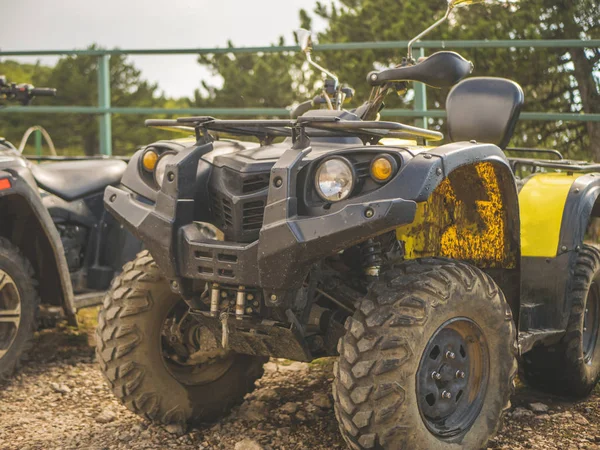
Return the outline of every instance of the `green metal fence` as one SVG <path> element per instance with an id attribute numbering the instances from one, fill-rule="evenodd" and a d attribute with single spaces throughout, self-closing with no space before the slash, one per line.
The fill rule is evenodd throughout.
<path id="1" fill-rule="evenodd" d="M 110 56 L 123 54 L 132 55 L 213 54 L 231 53 L 235 54 L 248 53 L 299 52 L 299 46 L 270 46 L 264 47 L 159 49 L 63 50 L 0 51 L 0 57 L 21 56 L 54 56 L 79 55 L 96 56 L 98 60 L 98 106 L 31 106 L 27 107 L 11 106 L 0 109 L 0 113 L 60 113 L 93 114 L 99 116 L 99 137 L 101 154 L 112 155 L 112 137 L 111 114 L 171 114 L 231 116 L 281 116 L 289 114 L 286 108 L 158 108 L 112 107 L 110 103 L 111 96 L 109 72 Z M 600 48 L 600 40 L 495 40 L 443 41 L 435 40 L 418 42 L 414 47 L 422 56 L 427 48 L 556 48 Z M 422 126 L 427 126 L 427 118 L 436 118 L 445 117 L 445 110 L 427 110 L 426 87 L 420 83 L 414 83 L 415 101 L 413 110 L 399 109 L 389 109 L 382 112 L 382 117 L 414 117 L 422 119 Z M 406 48 L 408 41 L 386 41 L 384 42 L 363 42 L 316 45 L 314 51 L 382 50 Z M 525 112 L 520 114 L 523 120 L 600 122 L 600 114 L 531 112 Z"/>

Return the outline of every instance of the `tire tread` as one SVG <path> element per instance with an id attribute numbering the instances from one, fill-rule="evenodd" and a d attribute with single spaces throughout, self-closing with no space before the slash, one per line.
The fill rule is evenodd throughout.
<path id="1" fill-rule="evenodd" d="M 114 279 L 110 289 L 106 295 L 98 318 L 96 355 L 100 368 L 114 395 L 131 411 L 151 421 L 166 424 L 174 423 L 185 426 L 187 422 L 196 420 L 191 411 L 179 406 L 173 406 L 167 409 L 164 396 L 154 387 L 144 383 L 145 372 L 152 369 L 137 362 L 131 355 L 142 342 L 143 337 L 135 324 L 135 317 L 149 311 L 153 305 L 151 289 L 155 284 L 165 282 L 158 267 L 148 251 L 144 250 L 138 254 L 136 259 L 126 264 L 121 274 Z M 257 358 L 249 367 L 245 375 L 242 388 L 244 394 L 253 390 L 257 379 L 263 375 L 263 361 Z M 239 392 L 224 393 L 222 412 L 226 412 L 232 407 L 243 401 L 243 396 Z M 127 323 L 122 322 L 127 317 Z"/>
<path id="2" fill-rule="evenodd" d="M 11 242 L 8 238 L 0 236 L 0 253 L 13 261 L 16 265 L 20 266 L 24 275 L 29 278 L 33 292 L 28 295 L 25 293 L 20 293 L 21 297 L 21 302 L 27 296 L 34 311 L 34 315 L 30 329 L 27 332 L 16 357 L 11 360 L 4 358 L 0 361 L 0 382 L 8 380 L 20 366 L 23 361 L 33 346 L 33 337 L 39 326 L 38 319 L 40 300 L 38 289 L 38 284 L 33 267 L 29 260 L 24 256 L 19 248 Z"/>
<path id="3" fill-rule="evenodd" d="M 499 310 L 510 323 L 511 336 L 516 345 L 512 345 L 513 364 L 509 380 L 511 387 L 502 400 L 505 413 L 510 407 L 510 396 L 517 371 L 517 356 L 516 333 L 511 311 L 503 296 L 489 275 L 469 265 L 455 261 L 437 258 L 408 261 L 386 272 L 379 283 L 375 283 L 353 317 L 349 319 L 348 328 L 365 330 L 360 339 L 372 339 L 375 344 L 360 351 L 360 340 L 350 331 L 339 342 L 340 355 L 339 362 L 334 368 L 334 403 L 342 434 L 351 448 L 358 449 L 387 448 L 397 434 L 409 432 L 399 422 L 398 411 L 407 398 L 403 386 L 393 376 L 386 380 L 386 375 L 398 375 L 405 364 L 416 355 L 408 340 L 390 338 L 387 332 L 390 328 L 421 326 L 440 303 L 446 303 L 450 300 L 452 283 L 459 283 L 470 292 L 478 283 L 484 286 L 489 299 L 493 299 L 500 293 L 501 302 L 490 302 L 490 306 Z M 428 303 L 426 298 L 437 297 L 439 303 Z M 398 293 L 410 287 L 410 295 Z M 501 424 L 501 420 L 495 425 L 494 434 Z M 372 375 L 378 375 L 376 383 Z M 412 309 L 406 305 L 417 305 Z M 401 315 L 391 310 L 401 311 Z"/>

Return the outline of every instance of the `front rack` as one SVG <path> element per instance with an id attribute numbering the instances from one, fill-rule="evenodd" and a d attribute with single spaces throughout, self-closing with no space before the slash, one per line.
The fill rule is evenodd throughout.
<path id="1" fill-rule="evenodd" d="M 330 116 L 320 116 L 308 117 L 303 116 L 296 119 L 242 120 L 222 120 L 211 117 L 183 117 L 175 119 L 150 119 L 145 121 L 146 126 L 177 129 L 188 127 L 195 130 L 198 138 L 210 131 L 227 133 L 235 135 L 252 136 L 257 138 L 262 142 L 269 142 L 278 137 L 292 137 L 294 141 L 301 135 L 308 137 L 343 137 L 354 136 L 359 138 L 365 143 L 376 143 L 383 138 L 414 139 L 437 141 L 443 139 L 443 135 L 438 132 L 393 122 L 379 121 L 352 121 Z"/>

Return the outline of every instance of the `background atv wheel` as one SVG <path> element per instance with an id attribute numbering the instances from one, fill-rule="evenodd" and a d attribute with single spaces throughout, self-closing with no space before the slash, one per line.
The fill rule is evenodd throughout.
<path id="1" fill-rule="evenodd" d="M 342 434 L 352 449 L 430 450 L 449 449 L 481 449 L 497 430 L 504 412 L 509 406 L 517 364 L 516 332 L 510 309 L 501 291 L 489 276 L 467 264 L 439 259 L 426 259 L 407 262 L 384 273 L 380 280 L 375 282 L 353 317 L 346 324 L 347 332 L 339 343 L 340 359 L 335 368 L 334 392 L 335 410 Z"/>
<path id="2" fill-rule="evenodd" d="M 600 378 L 600 250 L 590 246 L 583 246 L 578 255 L 568 298 L 571 303 L 571 308 L 566 335 L 558 344 L 548 347 L 537 347 L 524 355 L 524 366 L 523 370 L 526 379 L 531 386 L 556 394 L 582 398 L 589 394 Z"/>
<path id="3" fill-rule="evenodd" d="M 104 300 L 104 306 L 100 313 L 97 331 L 97 355 L 101 369 L 113 392 L 130 410 L 150 420 L 167 424 L 217 420 L 254 388 L 255 381 L 262 376 L 265 358 L 224 352 L 213 336 L 187 315 L 187 307 L 181 298 L 171 292 L 168 283 L 161 274 L 149 252 L 143 251 L 133 261 L 126 264 L 121 274 L 115 280 Z M 190 343 L 194 344 L 203 351 L 190 352 Z"/>
<path id="4" fill-rule="evenodd" d="M 5 238 L 0 237 L 0 380 L 7 379 L 15 370 L 24 354 L 31 346 L 31 340 L 36 329 L 37 323 L 36 318 L 39 299 L 36 289 L 36 282 L 33 277 L 34 271 L 28 260 L 23 256 L 18 248 Z"/>

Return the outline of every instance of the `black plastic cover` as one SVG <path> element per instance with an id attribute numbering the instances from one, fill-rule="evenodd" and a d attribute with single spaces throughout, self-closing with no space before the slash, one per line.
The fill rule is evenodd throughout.
<path id="1" fill-rule="evenodd" d="M 472 72 L 473 67 L 472 63 L 464 58 L 456 52 L 442 51 L 433 54 L 421 62 L 415 65 L 398 67 L 384 70 L 380 72 L 371 72 L 368 77 L 368 82 L 373 86 L 378 86 L 388 82 L 411 81 L 421 82 L 433 87 L 440 88 L 453 86 Z"/>
<path id="2" fill-rule="evenodd" d="M 453 142 L 476 140 L 477 142 L 492 143 L 505 150 L 513 134 L 524 100 L 524 95 L 520 86 L 509 79 L 489 77 L 478 77 L 465 80 L 455 86 L 448 95 L 446 104 L 448 135 Z"/>

